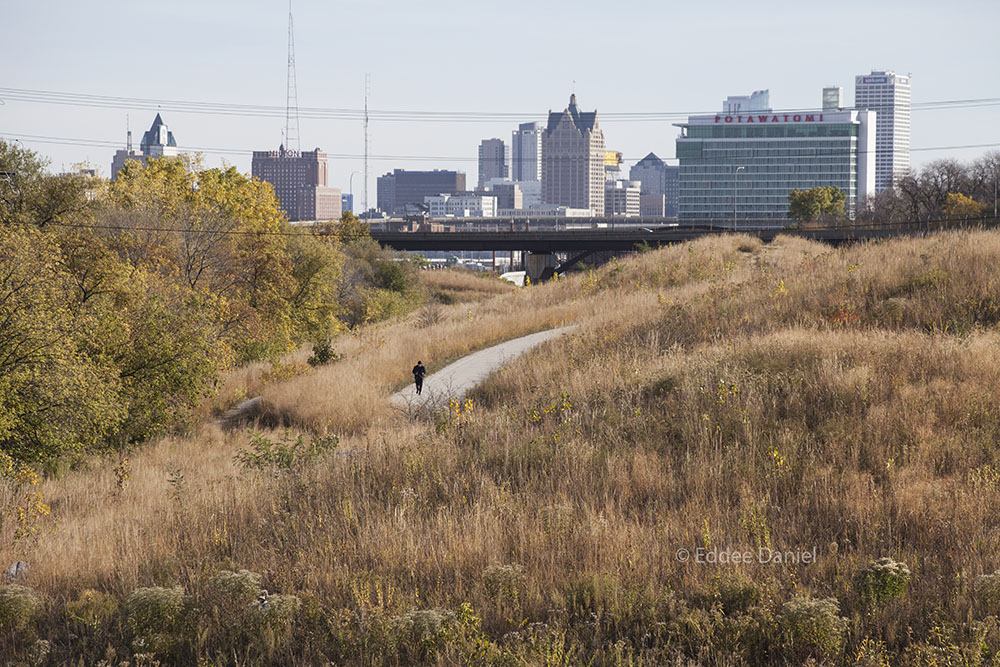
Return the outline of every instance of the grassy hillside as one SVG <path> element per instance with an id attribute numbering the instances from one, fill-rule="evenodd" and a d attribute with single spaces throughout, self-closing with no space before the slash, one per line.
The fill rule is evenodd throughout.
<path id="1" fill-rule="evenodd" d="M 265 423 L 288 428 L 223 432 L 208 423 L 193 437 L 164 439 L 141 450 L 127 465 L 103 464 L 34 486 L 6 489 L 2 562 L 29 561 L 24 587 L 0 588 L 0 651 L 19 660 L 120 664 L 407 664 L 907 664 L 992 664 L 1000 647 L 1000 457 L 999 234 L 957 233 L 836 250 L 784 236 L 767 246 L 743 236 L 714 238 L 644 254 L 582 275 L 473 302 L 437 306 L 334 340 L 341 360 L 264 388 Z M 420 357 L 431 371 L 457 356 L 499 340 L 570 322 L 581 328 L 507 365 L 466 402 L 428 421 L 393 412 L 384 399 Z M 51 516 L 32 511 L 37 491 L 51 506 Z"/>

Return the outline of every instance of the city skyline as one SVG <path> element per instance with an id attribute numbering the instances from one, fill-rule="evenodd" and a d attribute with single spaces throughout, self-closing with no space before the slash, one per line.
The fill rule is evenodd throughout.
<path id="1" fill-rule="evenodd" d="M 587 11 L 565 16 L 555 8 L 514 1 L 497 13 L 479 7 L 460 13 L 455 3 L 435 2 L 418 8 L 393 2 L 343 4 L 338 12 L 326 5 L 295 3 L 298 99 L 301 108 L 360 109 L 363 105 L 365 71 L 372 74 L 371 109 L 411 113 L 406 121 L 375 119 L 371 122 L 368 205 L 375 203 L 375 178 L 393 169 L 462 169 L 476 183 L 477 146 L 484 137 L 507 137 L 521 123 L 543 121 L 548 111 L 560 111 L 573 91 L 587 109 L 599 109 L 608 146 L 625 153 L 626 169 L 651 151 L 675 165 L 676 119 L 634 120 L 624 114 L 639 112 L 689 114 L 714 111 L 727 95 L 768 88 L 773 109 L 819 108 L 822 86 L 842 86 L 848 107 L 854 104 L 853 76 L 878 68 L 915 76 L 911 163 L 915 168 L 941 157 L 971 160 L 1000 143 L 1000 131 L 993 130 L 1000 106 L 921 110 L 920 103 L 999 96 L 991 73 L 1000 62 L 988 32 L 1000 10 L 993 2 L 956 2 L 944 8 L 928 2 L 886 2 L 875 8 L 849 0 L 833 18 L 824 8 L 779 3 L 766 13 L 739 3 L 719 2 L 709 24 L 696 8 L 639 3 L 630 20 L 602 11 L 602 31 L 626 58 L 646 62 L 655 55 L 663 70 L 638 69 L 630 80 L 605 49 L 582 50 L 567 63 L 551 59 L 557 50 L 579 49 L 573 30 L 585 26 Z M 210 6 L 182 0 L 167 6 L 133 6 L 124 2 L 101 2 L 104 12 L 67 3 L 63 12 L 4 0 L 2 13 L 11 26 L 10 47 L 21 56 L 0 81 L 0 87 L 134 98 L 259 105 L 279 108 L 277 115 L 267 117 L 185 112 L 165 103 L 159 111 L 178 137 L 181 152 L 209 148 L 236 152 L 203 151 L 206 167 L 226 161 L 249 174 L 251 151 L 279 146 L 284 120 L 288 6 L 281 2 L 215 3 Z M 125 145 L 126 113 L 133 129 L 146 127 L 159 109 L 130 107 L 128 99 L 113 108 L 28 102 L 0 91 L 0 133 L 51 159 L 53 172 L 85 160 L 109 176 L 111 157 Z M 360 119 L 321 120 L 302 115 L 301 149 L 320 148 L 330 154 L 330 184 L 354 193 L 357 210 L 365 193 L 360 177 L 364 139 Z M 568 28 L 536 48 L 511 47 L 509 62 L 486 77 L 474 77 L 483 64 L 468 56 L 477 39 L 464 29 L 487 18 L 501 32 L 522 19 L 527 11 L 534 19 L 528 33 L 540 37 L 556 21 Z M 154 46 L 121 48 L 124 35 L 155 20 L 165 32 Z M 447 61 L 466 84 L 454 89 L 434 85 L 432 64 Z M 732 53 L 704 46 L 707 29 L 716 43 L 735 45 Z M 446 121 L 440 112 L 471 112 L 474 120 Z M 751 57 L 740 56 L 738 43 L 762 43 Z M 402 37 L 415 31 L 427 34 L 419 49 Z M 416 110 L 439 114 L 426 121 L 413 120 Z M 927 49 L 926 39 L 939 34 L 941 48 Z M 378 21 L 378 35 L 358 29 Z M 697 54 L 696 65 L 686 65 L 686 54 Z M 976 145 L 931 152 L 926 148 Z M 682 30 L 683 24 L 700 25 L 704 30 Z M 331 26 L 337 27 L 335 46 L 330 37 Z M 598 3 L 580 2 L 598 12 Z M 748 31 L 764 40 L 747 40 Z M 962 31 L 961 40 L 946 35 Z"/>

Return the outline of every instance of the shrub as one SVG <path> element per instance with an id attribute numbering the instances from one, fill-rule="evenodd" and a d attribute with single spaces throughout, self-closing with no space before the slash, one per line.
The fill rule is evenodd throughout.
<path id="1" fill-rule="evenodd" d="M 783 605 L 779 617 L 779 623 L 783 633 L 787 650 L 790 658 L 801 661 L 810 657 L 820 660 L 831 660 L 838 656 L 842 648 L 847 620 L 839 616 L 839 606 L 836 598 L 815 599 L 804 597 L 797 597 Z"/>
<path id="2" fill-rule="evenodd" d="M 249 448 L 236 455 L 235 461 L 246 470 L 270 470 L 275 472 L 300 467 L 306 463 L 326 456 L 337 447 L 339 440 L 337 436 L 313 437 L 307 443 L 304 435 L 300 434 L 293 440 L 291 434 L 286 430 L 281 440 L 273 441 L 263 434 L 254 434 Z"/>
<path id="3" fill-rule="evenodd" d="M 401 656 L 421 660 L 426 660 L 434 656 L 446 644 L 450 629 L 456 616 L 453 611 L 436 609 L 414 610 L 402 616 L 396 617 L 391 621 L 391 632 Z"/>
<path id="4" fill-rule="evenodd" d="M 298 596 L 271 594 L 261 588 L 261 576 L 255 573 L 244 569 L 237 571 L 222 570 L 209 579 L 204 590 L 202 605 L 205 615 L 202 620 L 205 637 L 217 649 L 231 652 L 236 646 L 246 660 L 252 662 L 255 656 L 272 656 L 288 643 L 291 628 L 301 604 Z"/>
<path id="5" fill-rule="evenodd" d="M 482 576 L 485 589 L 488 596 L 497 602 L 498 607 L 509 604 L 515 606 L 520 603 L 524 582 L 524 575 L 523 568 L 518 564 L 487 567 Z"/>
<path id="6" fill-rule="evenodd" d="M 26 628 L 39 611 L 41 607 L 41 602 L 38 595 L 31 589 L 20 585 L 13 584 L 0 587 L 0 627 L 20 631 Z"/>
<path id="7" fill-rule="evenodd" d="M 335 353 L 330 341 L 326 340 L 315 343 L 312 349 L 313 353 L 307 360 L 308 364 L 313 367 L 324 365 L 341 359 L 342 355 Z"/>
<path id="8" fill-rule="evenodd" d="M 162 656 L 172 653 L 180 642 L 185 618 L 185 607 L 188 600 L 183 588 L 179 586 L 174 588 L 152 587 L 140 588 L 133 592 L 124 604 L 123 614 L 126 625 L 133 639 L 133 648 L 147 650 Z"/>
<path id="9" fill-rule="evenodd" d="M 1000 605 L 1000 570 L 991 574 L 981 575 L 975 580 L 974 589 L 980 600 L 995 612 Z"/>
<path id="10" fill-rule="evenodd" d="M 68 617 L 90 628 L 96 629 L 106 624 L 111 619 L 118 608 L 118 602 L 113 596 L 91 589 L 85 589 L 73 600 L 66 603 L 65 609 Z"/>
<path id="11" fill-rule="evenodd" d="M 295 595 L 267 594 L 265 590 L 260 597 L 261 603 L 256 608 L 261 621 L 275 630 L 286 630 L 294 620 L 296 614 L 302 605 L 299 597 Z"/>
<path id="12" fill-rule="evenodd" d="M 748 578 L 733 574 L 718 576 L 713 582 L 716 596 L 724 612 L 728 615 L 732 615 L 744 612 L 759 601 L 761 593 L 756 584 Z"/>
<path id="13" fill-rule="evenodd" d="M 244 569 L 237 572 L 223 570 L 214 575 L 210 581 L 210 588 L 215 591 L 232 600 L 238 602 L 255 603 L 261 590 L 261 577 L 257 574 Z"/>
<path id="14" fill-rule="evenodd" d="M 882 557 L 859 572 L 856 579 L 856 589 L 861 597 L 873 604 L 879 604 L 904 595 L 908 587 L 910 572 L 904 563 L 895 561 L 888 557 Z"/>

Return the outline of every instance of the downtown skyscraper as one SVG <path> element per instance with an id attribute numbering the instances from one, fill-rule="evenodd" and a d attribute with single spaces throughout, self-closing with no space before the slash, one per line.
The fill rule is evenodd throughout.
<path id="1" fill-rule="evenodd" d="M 875 187 L 876 193 L 890 189 L 897 180 L 908 172 L 910 164 L 910 130 L 911 90 L 910 77 L 896 74 L 891 71 L 873 71 L 869 74 L 855 76 L 855 108 L 876 111 L 876 126 Z"/>
<path id="2" fill-rule="evenodd" d="M 507 163 L 507 148 L 505 142 L 500 138 L 483 139 L 478 150 L 478 166 L 479 170 L 478 181 L 478 186 L 483 187 L 490 181 L 496 179 L 507 179 L 509 175 Z"/>
<path id="3" fill-rule="evenodd" d="M 511 172 L 512 180 L 517 181 L 541 181 L 542 175 L 542 129 L 538 123 L 533 122 L 519 124 L 518 129 L 512 132 Z"/>
<path id="4" fill-rule="evenodd" d="M 581 112 L 577 105 L 576 95 L 572 94 L 567 108 L 562 112 L 550 112 L 547 126 L 543 134 L 542 202 L 546 204 L 591 210 L 594 215 L 603 215 L 605 207 L 605 145 L 603 133 L 598 124 L 597 112 Z"/>

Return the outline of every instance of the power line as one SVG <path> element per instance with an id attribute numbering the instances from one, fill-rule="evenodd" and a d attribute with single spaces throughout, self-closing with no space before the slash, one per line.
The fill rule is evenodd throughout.
<path id="1" fill-rule="evenodd" d="M 14 133 L 2 133 L 0 138 L 10 138 L 37 143 L 105 148 L 120 148 L 121 142 L 115 141 Z M 367 155 L 369 159 L 377 161 L 469 162 L 473 163 L 478 162 L 478 157 L 460 156 L 409 155 Z M 185 152 L 227 155 L 251 156 L 254 150 L 210 147 L 183 146 Z M 967 149 L 1000 147 L 1000 142 L 989 143 L 939 146 L 911 148 L 910 152 L 926 152 Z M 364 160 L 366 156 L 362 154 L 336 153 L 327 153 L 327 158 L 337 160 Z M 639 159 L 623 155 L 623 162 Z M 857 155 L 864 155 L 871 151 L 857 151 Z M 553 159 L 542 157 L 543 161 Z M 677 158 L 664 158 L 671 161 Z M 525 158 L 529 161 L 534 158 Z"/>
<path id="2" fill-rule="evenodd" d="M 288 108 L 266 105 L 140 98 L 0 87 L 0 96 L 11 101 L 103 108 L 125 108 L 200 114 L 257 117 L 284 117 Z M 372 121 L 405 122 L 489 122 L 547 118 L 547 114 L 538 112 L 435 110 L 379 110 L 369 109 L 367 115 Z M 598 116 L 605 122 L 659 122 L 684 119 L 689 116 L 714 114 L 716 111 L 667 111 L 603 112 Z M 911 111 L 923 111 L 1000 106 L 1000 97 L 941 100 L 911 103 Z M 366 109 L 319 107 L 300 107 L 299 114 L 308 119 L 345 120 L 363 121 L 366 116 Z M 807 110 L 802 108 L 770 109 L 771 114 Z M 852 106 L 841 110 L 853 110 Z"/>

